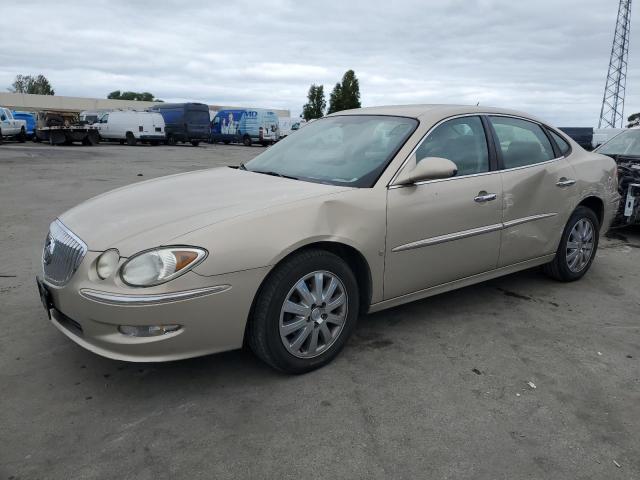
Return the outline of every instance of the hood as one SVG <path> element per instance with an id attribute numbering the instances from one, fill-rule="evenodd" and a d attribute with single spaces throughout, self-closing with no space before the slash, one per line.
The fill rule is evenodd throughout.
<path id="1" fill-rule="evenodd" d="M 139 183 L 111 191 L 84 202 L 61 215 L 60 220 L 87 244 L 89 250 L 102 251 L 111 248 L 118 248 L 122 256 L 129 256 L 143 249 L 169 244 L 171 240 L 194 230 L 255 211 L 302 200 L 310 197 L 333 194 L 350 188 L 293 180 L 224 167 L 163 177 Z"/>

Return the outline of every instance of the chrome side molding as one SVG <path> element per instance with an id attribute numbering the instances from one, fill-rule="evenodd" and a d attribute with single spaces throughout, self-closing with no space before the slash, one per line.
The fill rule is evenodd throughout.
<path id="1" fill-rule="evenodd" d="M 394 247 L 391 252 L 398 252 L 420 248 L 439 244 L 447 242 L 466 238 L 486 233 L 494 232 L 522 224 L 546 218 L 549 218 L 557 215 L 557 213 L 545 213 L 521 218 L 505 222 L 452 233 L 429 238 Z"/>

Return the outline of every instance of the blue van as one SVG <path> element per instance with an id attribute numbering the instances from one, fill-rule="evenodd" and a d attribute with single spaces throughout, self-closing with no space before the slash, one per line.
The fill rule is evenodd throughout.
<path id="1" fill-rule="evenodd" d="M 210 136 L 210 122 L 209 107 L 201 103 L 182 103 L 176 104 L 166 103 L 162 103 L 147 109 L 150 111 L 158 112 L 163 116 L 165 124 L 166 142 L 169 145 L 174 145 L 178 142 L 190 142 L 193 146 L 197 146 L 202 141 L 207 141 Z"/>
<path id="2" fill-rule="evenodd" d="M 246 146 L 250 146 L 254 143 L 259 143 L 265 146 L 273 143 L 279 139 L 279 122 L 277 114 L 273 111 L 262 109 L 235 109 L 231 110 L 222 110 L 217 113 L 211 124 L 211 143 L 221 142 L 228 144 L 232 142 L 237 143 L 242 143 Z"/>
<path id="3" fill-rule="evenodd" d="M 31 112 L 17 111 L 13 111 L 13 118 L 27 121 L 26 122 L 26 133 L 28 139 L 32 139 L 35 133 L 36 125 L 36 119 L 35 114 Z"/>

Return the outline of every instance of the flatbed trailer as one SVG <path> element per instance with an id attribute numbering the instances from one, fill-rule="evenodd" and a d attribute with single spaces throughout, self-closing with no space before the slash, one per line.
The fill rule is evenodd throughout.
<path id="1" fill-rule="evenodd" d="M 92 126 L 86 125 L 71 125 L 69 126 L 54 126 L 37 128 L 35 132 L 34 141 L 48 142 L 52 145 L 68 145 L 76 142 L 80 142 L 84 145 L 95 145 L 99 143 L 100 139 L 98 129 Z"/>

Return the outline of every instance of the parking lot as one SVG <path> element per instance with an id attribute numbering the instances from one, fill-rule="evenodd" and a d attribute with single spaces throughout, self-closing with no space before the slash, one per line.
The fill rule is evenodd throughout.
<path id="1" fill-rule="evenodd" d="M 556 283 L 534 269 L 361 318 L 356 333 L 336 362 L 304 376 L 287 376 L 273 371 L 244 350 L 166 364 L 133 364 L 104 359 L 77 346 L 48 323 L 37 294 L 34 278 L 39 271 L 42 245 L 50 222 L 61 212 L 90 197 L 118 187 L 164 175 L 243 162 L 265 150 L 261 147 L 212 145 L 168 147 L 101 145 L 93 147 L 6 143 L 0 151 L 0 479 L 316 478 L 553 479 L 601 478 L 640 479 L 640 228 L 622 229 L 602 239 L 594 266 L 583 280 L 568 284 Z"/>

